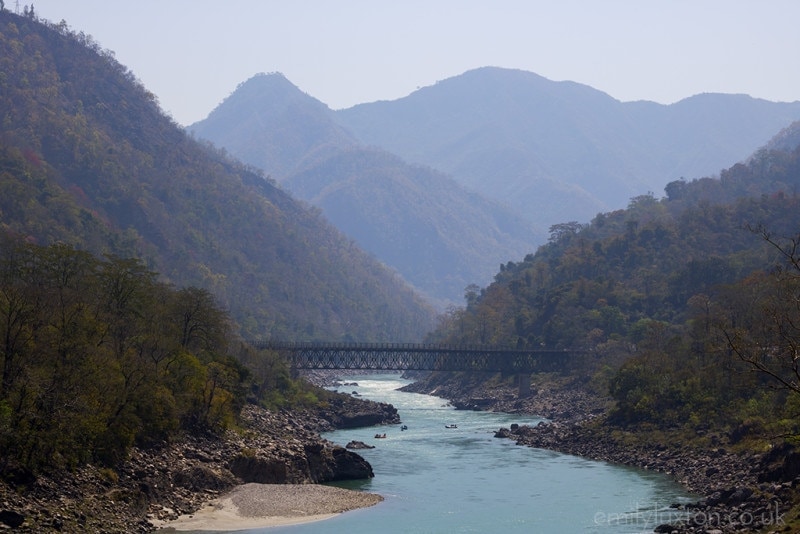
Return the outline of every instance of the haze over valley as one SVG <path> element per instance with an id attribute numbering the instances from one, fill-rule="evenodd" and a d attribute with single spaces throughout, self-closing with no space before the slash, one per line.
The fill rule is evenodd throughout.
<path id="1" fill-rule="evenodd" d="M 714 175 L 724 168 L 747 158 L 800 116 L 800 103 L 773 103 L 741 95 L 701 94 L 668 106 L 649 102 L 622 103 L 601 92 L 573 82 L 553 82 L 530 72 L 486 67 L 451 78 L 397 100 L 377 102 L 335 111 L 303 92 L 279 73 L 257 75 L 243 83 L 202 121 L 187 127 L 195 135 L 209 140 L 276 179 L 292 194 L 321 208 L 328 219 L 365 249 L 393 268 L 441 309 L 449 304 L 460 303 L 467 285 L 486 285 L 502 263 L 520 259 L 546 242 L 552 226 L 573 221 L 584 225 L 597 214 L 626 207 L 630 199 L 647 194 L 662 195 L 668 182 Z"/>
<path id="2" fill-rule="evenodd" d="M 238 530 L 319 519 L 297 532 L 451 531 L 561 532 L 800 532 L 800 358 L 800 102 L 795 98 L 800 76 L 790 60 L 800 44 L 798 2 L 502 2 L 284 2 L 155 2 L 117 3 L 88 0 L 24 5 L 0 2 L 0 527 L 30 532 L 150 532 L 162 527 Z M 50 12 L 72 12 L 87 28 L 49 20 Z M 93 27 L 122 48 L 117 55 L 88 34 Z M 653 101 L 625 97 L 647 86 L 660 89 Z M 370 95 L 342 106 L 325 103 L 336 95 Z M 416 77 L 436 68 L 438 83 Z M 582 76 L 552 75 L 568 65 Z"/>

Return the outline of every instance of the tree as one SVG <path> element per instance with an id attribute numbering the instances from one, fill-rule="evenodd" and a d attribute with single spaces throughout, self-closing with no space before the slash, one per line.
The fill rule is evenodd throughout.
<path id="1" fill-rule="evenodd" d="M 175 312 L 181 326 L 181 335 L 180 340 L 181 346 L 188 350 L 199 351 L 214 351 L 220 348 L 229 332 L 229 325 L 225 312 L 217 306 L 213 296 L 206 290 L 195 287 L 190 287 L 177 292 L 175 304 Z"/>
<path id="2" fill-rule="evenodd" d="M 2 361 L 2 373 L 0 381 L 0 400 L 7 398 L 15 385 L 17 380 L 24 372 L 24 362 L 31 347 L 35 326 L 40 305 L 40 298 L 33 290 L 33 284 L 30 276 L 33 268 L 33 253 L 28 245 L 5 238 L 0 238 L 0 338 L 0 361 Z"/>
<path id="3" fill-rule="evenodd" d="M 576 221 L 572 221 L 565 223 L 561 223 L 550 226 L 549 231 L 550 235 L 549 240 L 550 243 L 557 243 L 565 239 L 571 238 L 583 229 L 584 225 Z"/>
<path id="4" fill-rule="evenodd" d="M 725 311 L 724 320 L 719 327 L 724 345 L 731 354 L 770 380 L 771 385 L 800 395 L 800 235 L 784 238 L 776 238 L 761 225 L 752 229 L 776 250 L 782 260 L 771 272 L 757 274 L 736 285 L 724 305 Z"/>
<path id="5" fill-rule="evenodd" d="M 481 288 L 476 284 L 469 284 L 465 289 L 465 294 L 464 296 L 467 306 L 471 306 L 477 303 L 481 293 Z"/>
<path id="6" fill-rule="evenodd" d="M 679 179 L 669 183 L 665 186 L 665 190 L 667 197 L 669 201 L 673 201 L 680 200 L 686 197 L 686 192 L 688 188 L 686 182 L 684 178 Z"/>
<path id="7" fill-rule="evenodd" d="M 198 288 L 175 289 L 163 283 L 138 260 L 108 256 L 103 260 L 64 244 L 39 247 L 0 233 L 0 466 L 12 463 L 33 471 L 47 467 L 70 467 L 93 460 L 110 466 L 122 460 L 133 443 L 144 445 L 167 439 L 178 429 L 222 430 L 232 422 L 244 400 L 250 378 L 247 370 L 229 353 L 232 337 L 227 314 L 219 308 L 209 293 Z"/>

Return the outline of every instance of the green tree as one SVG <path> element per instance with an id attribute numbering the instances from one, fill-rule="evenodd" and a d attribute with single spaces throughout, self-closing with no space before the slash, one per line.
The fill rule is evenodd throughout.
<path id="1" fill-rule="evenodd" d="M 108 256 L 103 260 L 63 244 L 41 248 L 3 235 L 0 239 L 0 325 L 3 380 L 0 395 L 0 465 L 11 461 L 32 470 L 54 466 L 67 467 L 92 460 L 111 465 L 121 461 L 133 443 L 146 445 L 163 440 L 182 427 L 187 430 L 222 430 L 232 423 L 241 408 L 251 375 L 231 354 L 232 336 L 229 318 L 206 291 L 192 288 L 178 290 L 157 281 L 157 276 L 137 260 Z"/>

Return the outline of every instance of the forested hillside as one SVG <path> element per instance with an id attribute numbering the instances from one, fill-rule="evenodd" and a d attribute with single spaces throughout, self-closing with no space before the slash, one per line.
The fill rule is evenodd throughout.
<path id="1" fill-rule="evenodd" d="M 441 309 L 460 300 L 467 285 L 488 282 L 500 263 L 522 257 L 545 239 L 546 233 L 504 205 L 464 187 L 450 177 L 426 167 L 410 165 L 394 155 L 360 144 L 336 122 L 332 111 L 319 101 L 303 93 L 278 73 L 256 75 L 242 84 L 205 119 L 188 127 L 192 134 L 211 141 L 250 165 L 263 169 L 294 195 L 320 208 L 328 219 L 363 248 L 396 270 Z"/>
<path id="2" fill-rule="evenodd" d="M 553 82 L 529 72 L 483 67 L 421 89 L 399 100 L 364 104 L 335 112 L 276 73 L 257 75 L 244 82 L 203 120 L 187 128 L 246 162 L 265 171 L 293 193 L 319 207 L 335 225 L 441 305 L 459 301 L 467 285 L 487 283 L 498 264 L 518 260 L 546 241 L 546 227 L 572 220 L 587 222 L 597 213 L 624 206 L 630 198 L 663 190 L 664 184 L 677 178 L 709 175 L 745 158 L 782 128 L 800 117 L 800 103 L 772 103 L 740 95 L 698 95 L 669 106 L 648 102 L 622 103 L 593 88 L 571 82 Z"/>
<path id="3" fill-rule="evenodd" d="M 64 23 L 54 26 L 4 11 L 0 15 L 0 113 L 3 125 L 0 140 L 0 229 L 39 244 L 65 243 L 94 254 L 141 258 L 147 268 L 159 273 L 160 279 L 180 287 L 192 285 L 209 290 L 224 309 L 229 309 L 242 334 L 248 337 L 280 336 L 305 339 L 416 340 L 430 327 L 433 312 L 402 280 L 330 226 L 318 213 L 298 203 L 262 174 L 193 139 L 161 112 L 154 96 L 109 52 L 101 50 L 86 34 L 72 32 Z"/>
<path id="4" fill-rule="evenodd" d="M 207 291 L 194 288 L 176 289 L 162 283 L 137 260 L 110 257 L 104 260 L 62 244 L 40 247 L 0 235 L 0 355 L 2 379 L 0 388 L 0 473 L 4 478 L 20 466 L 33 472 L 51 467 L 72 467 L 92 460 L 108 465 L 118 465 L 133 444 L 145 445 L 164 440 L 181 430 L 202 431 L 222 429 L 233 421 L 245 400 L 250 374 L 235 356 L 244 355 L 244 348 L 238 348 L 229 318 Z"/>
<path id="5" fill-rule="evenodd" d="M 397 270 L 441 309 L 461 300 L 465 286 L 490 280 L 498 265 L 510 258 L 522 258 L 541 238 L 532 231 L 530 223 L 499 204 L 465 189 L 448 177 L 428 168 L 410 166 L 394 155 L 372 149 L 353 149 L 330 154 L 315 164 L 309 164 L 284 182 L 291 191 L 322 209 L 328 219 L 363 248 Z"/>
<path id="6" fill-rule="evenodd" d="M 752 431 L 770 430 L 770 435 L 797 432 L 795 410 L 800 392 L 797 379 L 798 314 L 797 299 L 800 276 L 800 196 L 800 147 L 789 151 L 761 150 L 748 161 L 721 172 L 720 178 L 672 182 L 666 186 L 668 197 L 660 201 L 649 195 L 633 198 L 627 209 L 597 215 L 590 224 L 566 223 L 552 226 L 550 242 L 518 263 L 509 262 L 496 274 L 494 283 L 469 294 L 466 308 L 451 310 L 430 340 L 460 343 L 486 343 L 527 347 L 571 348 L 589 351 L 586 359 L 576 363 L 609 391 L 618 403 L 613 418 L 624 424 L 641 423 L 696 428 L 709 424 L 733 427 L 748 419 Z"/>

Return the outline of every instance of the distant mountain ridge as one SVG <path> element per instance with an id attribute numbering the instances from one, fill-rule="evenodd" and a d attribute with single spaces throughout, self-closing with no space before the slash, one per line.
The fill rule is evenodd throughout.
<path id="1" fill-rule="evenodd" d="M 277 337 L 311 340 L 417 341 L 433 325 L 434 311 L 393 272 L 353 244 L 319 215 L 253 170 L 196 141 L 160 111 L 154 97 L 126 69 L 82 33 L 73 33 L 65 24 L 51 25 L 0 11 L 0 104 L 4 120 L 0 141 L 0 230 L 42 244 L 61 241 L 98 254 L 140 257 L 167 282 L 181 286 L 192 285 L 208 289 L 231 314 L 246 337 Z"/>
<path id="2" fill-rule="evenodd" d="M 279 181 L 294 171 L 299 163 L 308 157 L 310 153 L 324 147 L 347 148 L 354 146 L 358 143 L 355 138 L 335 122 L 327 106 L 301 91 L 280 73 L 257 75 L 239 84 L 233 94 L 217 106 L 204 120 L 190 126 L 187 130 L 200 137 L 213 140 L 217 146 L 225 147 L 241 160 L 264 170 Z"/>
<path id="3" fill-rule="evenodd" d="M 503 205 L 465 188 L 450 177 L 427 167 L 409 165 L 396 156 L 362 144 L 336 122 L 334 113 L 322 103 L 300 91 L 280 74 L 260 74 L 244 82 L 204 120 L 188 127 L 189 133 L 209 140 L 249 164 L 263 169 L 294 195 L 320 208 L 328 219 L 365 249 L 396 270 L 440 308 L 462 301 L 465 286 L 488 281 L 499 265 L 511 258 L 521 258 L 544 240 L 546 234 Z"/>
<path id="4" fill-rule="evenodd" d="M 587 221 L 598 212 L 624 207 L 629 198 L 651 191 L 661 193 L 664 184 L 681 177 L 693 178 L 713 174 L 735 162 L 743 160 L 769 140 L 778 131 L 800 118 L 800 102 L 773 103 L 741 95 L 701 94 L 668 106 L 649 102 L 624 103 L 590 87 L 573 82 L 554 82 L 530 72 L 485 66 L 442 81 L 397 100 L 363 104 L 335 112 L 340 123 L 366 144 L 379 146 L 406 159 L 444 171 L 463 184 L 500 201 L 509 203 L 540 227 L 570 220 Z"/>
<path id="5" fill-rule="evenodd" d="M 622 103 L 595 89 L 575 82 L 555 82 L 525 71 L 485 67 L 427 86 L 399 100 L 375 102 L 335 111 L 301 91 L 279 73 L 257 75 L 244 82 L 204 120 L 189 126 L 187 130 L 222 147 L 243 161 L 264 170 L 295 195 L 319 207 L 334 224 L 440 304 L 459 300 L 467 284 L 486 282 L 499 264 L 524 256 L 546 241 L 548 227 L 568 221 L 587 221 L 596 214 L 625 206 L 632 197 L 659 191 L 676 178 L 705 176 L 747 157 L 793 120 L 800 118 L 800 103 L 776 104 L 740 95 L 698 95 L 669 106 L 648 102 Z M 392 161 L 381 150 L 400 157 Z M 495 224 L 496 219 L 514 223 Z"/>

